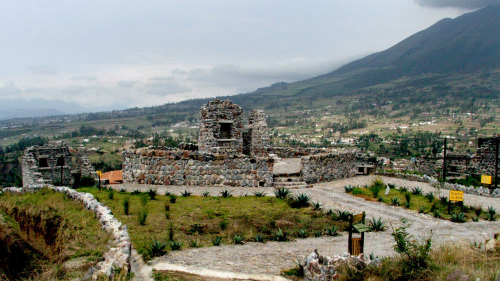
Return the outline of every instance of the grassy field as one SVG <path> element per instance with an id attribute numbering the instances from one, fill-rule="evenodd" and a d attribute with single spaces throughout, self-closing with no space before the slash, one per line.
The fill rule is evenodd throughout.
<path id="1" fill-rule="evenodd" d="M 128 226 L 132 241 L 139 252 L 147 259 L 155 255 L 152 251 L 153 244 L 161 247 L 160 243 L 171 244 L 166 248 L 174 249 L 182 243 L 179 248 L 209 246 L 213 246 L 218 238 L 222 244 L 239 244 L 247 241 L 286 240 L 299 237 L 318 236 L 329 233 L 335 235 L 330 230 L 334 226 L 339 230 L 346 228 L 346 223 L 337 220 L 334 216 L 328 215 L 320 210 L 315 210 L 311 207 L 303 208 L 293 208 L 284 200 L 273 197 L 259 197 L 255 196 L 237 197 L 168 196 L 162 195 L 156 195 L 154 200 L 146 193 L 135 194 L 116 192 L 94 188 L 83 188 L 79 190 L 91 193 L 101 202 L 112 209 L 113 213 L 120 221 Z M 129 213 L 125 214 L 124 202 L 128 199 Z"/>
<path id="2" fill-rule="evenodd" d="M 416 188 L 409 190 L 405 188 L 395 188 L 397 186 L 389 185 L 390 189 L 389 194 L 385 195 L 386 184 L 379 180 L 375 180 L 370 186 L 364 187 L 345 187 L 345 191 L 357 197 L 365 198 L 365 200 L 382 202 L 389 205 L 402 207 L 424 213 L 433 215 L 434 217 L 449 220 L 460 223 L 473 220 L 477 221 L 482 219 L 485 220 L 496 220 L 496 211 L 492 208 L 485 210 L 479 207 L 461 206 L 457 204 L 453 204 L 448 201 L 446 197 L 437 198 L 433 193 L 424 194 L 421 189 Z"/>
<path id="3" fill-rule="evenodd" d="M 72 280 L 76 278 L 82 278 L 90 267 L 100 260 L 103 254 L 107 249 L 110 237 L 103 229 L 93 213 L 85 209 L 83 205 L 70 200 L 63 194 L 46 189 L 33 193 L 28 193 L 20 195 L 7 193 L 0 196 L 0 214 L 4 221 L 10 229 L 10 235 L 18 237 L 29 245 L 35 253 L 42 257 L 32 260 L 35 264 L 33 272 L 23 278 L 39 280 Z M 15 251 L 9 258 L 14 261 L 18 255 L 22 255 L 22 251 Z"/>

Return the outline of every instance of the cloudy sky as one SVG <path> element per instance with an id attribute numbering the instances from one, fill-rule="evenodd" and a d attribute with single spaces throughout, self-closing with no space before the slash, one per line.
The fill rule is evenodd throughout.
<path id="1" fill-rule="evenodd" d="M 382 50 L 446 17 L 452 18 L 498 0 L 322 0 L 310 1 L 302 0 L 284 1 L 264 0 L 240 1 L 228 0 L 170 1 L 138 0 L 134 1 L 56 0 L 0 0 L 3 12 L 0 21 L 0 100 L 3 108 L 50 108 L 56 106 L 63 112 L 84 111 L 156 105 L 192 98 L 234 94 L 251 91 L 278 81 L 295 81 L 331 71 L 345 63 L 373 52 Z"/>

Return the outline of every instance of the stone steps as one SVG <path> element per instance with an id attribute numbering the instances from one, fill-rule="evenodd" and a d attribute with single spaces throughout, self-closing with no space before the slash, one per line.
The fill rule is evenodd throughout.
<path id="1" fill-rule="evenodd" d="M 311 187 L 307 183 L 303 181 L 302 177 L 299 176 L 301 175 L 289 175 L 287 176 L 274 176 L 273 181 L 273 187 L 278 188 L 283 188 L 283 187 L 291 189 L 307 188 Z"/>

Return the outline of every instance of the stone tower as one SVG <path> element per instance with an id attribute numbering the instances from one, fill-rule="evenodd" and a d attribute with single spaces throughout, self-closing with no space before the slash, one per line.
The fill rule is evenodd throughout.
<path id="1" fill-rule="evenodd" d="M 200 109 L 200 116 L 200 125 L 198 145 L 200 152 L 205 153 L 231 155 L 241 154 L 243 151 L 243 139 L 242 112 L 242 108 L 228 100 L 223 101 L 216 99 L 217 100 L 210 101 Z"/>
<path id="2" fill-rule="evenodd" d="M 245 136 L 244 140 L 245 150 L 249 156 L 256 157 L 263 157 L 268 156 L 268 149 L 270 146 L 270 141 L 269 132 L 266 120 L 267 116 L 265 114 L 262 110 L 252 110 L 248 118 L 248 124 L 246 127 L 246 131 L 244 135 Z"/>

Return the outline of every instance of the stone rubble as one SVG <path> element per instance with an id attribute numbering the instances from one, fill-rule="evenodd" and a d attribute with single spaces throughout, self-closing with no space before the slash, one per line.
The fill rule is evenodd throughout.
<path id="1" fill-rule="evenodd" d="M 33 192 L 42 188 L 48 188 L 65 194 L 70 198 L 83 204 L 85 208 L 95 213 L 104 230 L 111 234 L 113 239 L 113 245 L 107 252 L 103 254 L 103 260 L 96 265 L 90 272 L 92 280 L 97 280 L 99 276 L 103 274 L 112 278 L 117 269 L 123 269 L 130 272 L 131 241 L 129 235 L 127 226 L 118 221 L 113 215 L 111 210 L 107 207 L 98 202 L 92 194 L 79 192 L 64 186 L 39 185 L 30 185 L 23 188 L 9 187 L 3 189 L 3 192 L 11 192 L 16 193 Z"/>
<path id="2" fill-rule="evenodd" d="M 368 266 L 377 266 L 381 262 L 377 259 L 371 260 L 367 259 L 362 253 L 358 256 L 352 256 L 346 253 L 340 257 L 338 255 L 331 257 L 319 255 L 317 250 L 314 250 L 311 254 L 307 256 L 306 260 L 303 265 L 304 271 L 304 281 L 327 281 L 339 279 L 339 269 L 344 266 L 348 266 L 360 270 L 364 270 Z"/>

